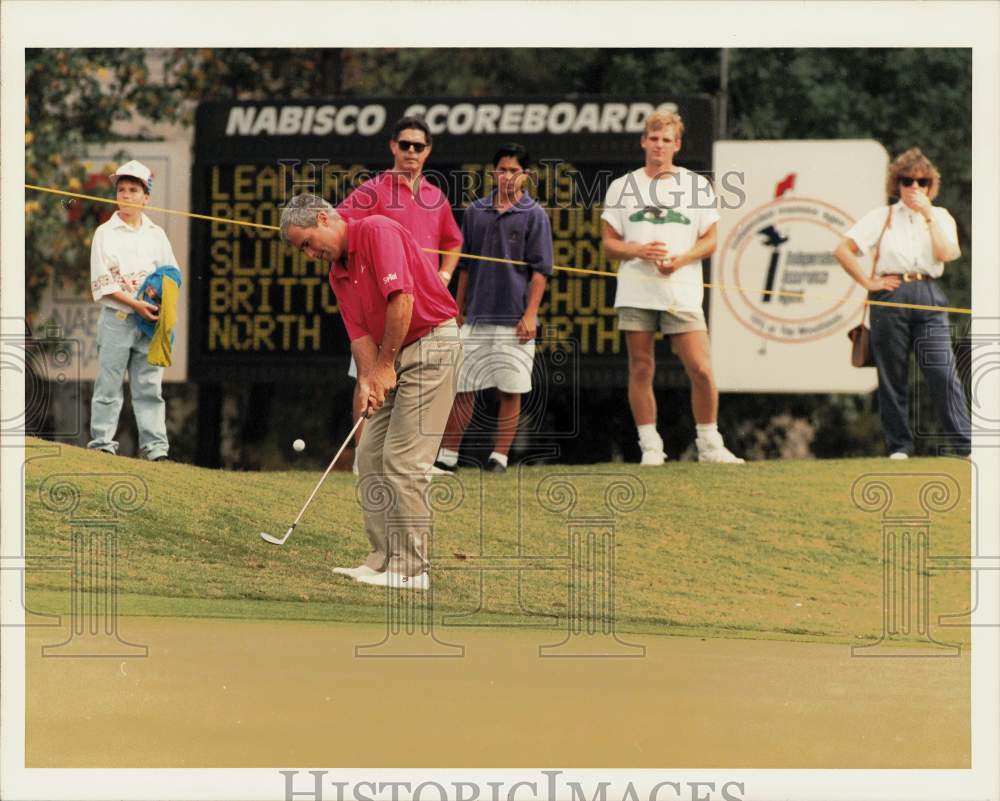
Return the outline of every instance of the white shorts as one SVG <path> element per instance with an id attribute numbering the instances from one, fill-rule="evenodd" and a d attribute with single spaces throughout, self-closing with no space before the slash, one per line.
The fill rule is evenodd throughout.
<path id="1" fill-rule="evenodd" d="M 352 354 L 351 358 L 348 372 L 348 376 L 354 378 L 355 380 L 358 378 L 357 365 L 355 359 Z"/>
<path id="2" fill-rule="evenodd" d="M 531 391 L 531 381 L 535 351 L 535 339 L 522 343 L 518 341 L 515 327 L 484 324 L 466 324 L 460 329 L 464 353 L 458 379 L 458 392 L 472 392 L 495 387 L 501 391 L 512 394 L 525 394 Z"/>

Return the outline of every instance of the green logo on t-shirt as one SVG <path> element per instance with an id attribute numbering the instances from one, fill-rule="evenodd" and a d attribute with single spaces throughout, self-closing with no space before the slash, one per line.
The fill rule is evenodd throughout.
<path id="1" fill-rule="evenodd" d="M 633 222 L 648 222 L 656 224 L 677 223 L 686 225 L 690 225 L 690 220 L 682 214 L 672 209 L 665 209 L 653 206 L 648 206 L 630 215 L 629 220 Z"/>

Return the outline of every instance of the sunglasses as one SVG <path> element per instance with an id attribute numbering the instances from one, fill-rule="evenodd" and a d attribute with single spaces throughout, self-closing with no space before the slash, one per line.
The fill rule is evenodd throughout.
<path id="1" fill-rule="evenodd" d="M 414 150 L 417 153 L 422 153 L 428 145 L 420 142 L 415 142 L 407 140 L 398 140 L 397 143 L 398 147 L 404 151 Z"/>
<path id="2" fill-rule="evenodd" d="M 915 183 L 922 188 L 926 188 L 930 186 L 932 182 L 932 179 L 924 177 L 925 178 L 917 178 L 906 176 L 899 176 L 899 184 L 905 187 L 910 187 Z"/>

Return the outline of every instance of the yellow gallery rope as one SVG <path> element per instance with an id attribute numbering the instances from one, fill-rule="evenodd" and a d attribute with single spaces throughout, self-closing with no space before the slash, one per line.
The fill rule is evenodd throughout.
<path id="1" fill-rule="evenodd" d="M 157 211 L 202 220 L 275 231 L 280 229 L 276 226 L 236 220 L 153 206 L 120 202 L 114 199 L 72 192 L 29 184 L 23 184 L 26 189 L 62 196 L 114 205 L 127 206 L 149 211 Z M 971 315 L 972 310 L 958 307 L 945 307 L 872 300 L 865 298 L 863 304 L 917 310 L 946 312 Z M 524 266 L 532 266 L 528 262 L 510 259 L 482 256 L 453 251 L 422 248 L 425 252 L 443 255 L 457 255 L 463 258 L 489 262 L 514 264 Z M 728 289 L 770 295 L 804 298 L 806 293 L 778 290 L 748 289 L 740 286 L 714 283 L 703 283 L 703 287 L 715 289 Z M 617 272 L 553 265 L 553 269 L 559 271 L 608 277 L 617 277 Z"/>

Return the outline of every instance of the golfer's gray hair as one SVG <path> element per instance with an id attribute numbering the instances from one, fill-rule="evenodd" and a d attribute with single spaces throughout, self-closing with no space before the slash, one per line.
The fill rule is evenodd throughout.
<path id="1" fill-rule="evenodd" d="M 336 211 L 332 205 L 322 198 L 308 193 L 302 193 L 292 197 L 282 209 L 280 220 L 280 236 L 283 241 L 287 241 L 289 227 L 293 225 L 302 228 L 312 228 L 317 226 L 317 217 L 320 212 L 324 212 L 333 220 L 340 219 L 340 215 Z"/>

